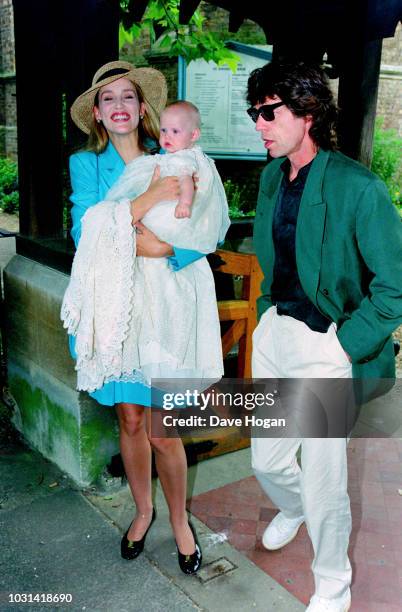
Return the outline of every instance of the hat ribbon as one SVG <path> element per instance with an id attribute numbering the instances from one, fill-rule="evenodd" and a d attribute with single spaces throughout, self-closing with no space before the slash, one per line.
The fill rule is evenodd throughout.
<path id="1" fill-rule="evenodd" d="M 116 69 L 112 69 L 100 75 L 95 84 L 99 82 L 101 80 L 103 80 L 112 76 L 118 75 L 121 74 L 126 74 L 131 71 L 127 69 L 117 68 Z"/>

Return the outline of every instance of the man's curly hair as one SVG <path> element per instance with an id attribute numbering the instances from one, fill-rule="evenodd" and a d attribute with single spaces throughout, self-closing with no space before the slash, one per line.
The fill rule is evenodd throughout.
<path id="1" fill-rule="evenodd" d="M 310 137 L 317 146 L 325 150 L 335 150 L 337 146 L 336 126 L 338 115 L 338 109 L 329 85 L 328 80 L 324 72 L 319 66 L 309 65 L 302 62 L 292 63 L 280 63 L 272 62 L 254 70 L 248 79 L 247 102 L 252 105 L 264 103 L 266 98 L 279 97 L 296 117 L 312 116 L 312 125 L 309 132 Z"/>

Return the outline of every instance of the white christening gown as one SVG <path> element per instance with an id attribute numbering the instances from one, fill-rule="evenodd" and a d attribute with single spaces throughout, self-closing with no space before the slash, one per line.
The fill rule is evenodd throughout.
<path id="1" fill-rule="evenodd" d="M 128 164 L 120 178 L 107 194 L 104 201 L 89 209 L 83 219 L 83 230 L 72 271 L 72 279 L 63 304 L 62 317 L 69 332 L 77 335 L 76 350 L 77 354 L 78 388 L 91 391 L 112 380 L 138 381 L 150 385 L 153 379 L 180 379 L 215 380 L 223 374 L 220 328 L 213 276 L 205 256 L 178 271 L 170 269 L 167 258 L 135 257 L 135 235 L 129 222 L 129 202 L 147 189 L 156 165 L 160 165 L 161 176 L 197 173 L 199 179 L 189 218 L 175 219 L 174 210 L 177 202 L 162 202 L 155 206 L 143 217 L 142 222 L 161 240 L 178 247 L 207 253 L 215 251 L 217 243 L 223 240 L 230 223 L 225 192 L 214 162 L 196 146 L 178 153 L 139 157 Z M 88 313 L 94 311 L 93 321 L 80 324 L 80 314 L 84 309 L 86 285 L 98 287 Z M 82 249 L 93 249 L 91 271 L 95 281 L 89 282 L 87 255 L 78 252 Z M 100 227 L 95 234 L 102 237 L 95 249 L 93 230 L 97 223 Z M 127 248 L 128 231 L 134 248 Z M 127 274 L 128 258 L 132 273 Z M 123 296 L 124 310 L 119 296 Z"/>

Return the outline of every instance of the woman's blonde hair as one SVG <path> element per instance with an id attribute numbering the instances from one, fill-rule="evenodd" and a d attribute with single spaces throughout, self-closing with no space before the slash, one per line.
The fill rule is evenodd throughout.
<path id="1" fill-rule="evenodd" d="M 152 152 L 159 139 L 159 119 L 155 110 L 145 97 L 140 86 L 133 81 L 131 81 L 134 87 L 139 103 L 144 103 L 146 111 L 142 119 L 140 119 L 138 126 L 138 144 L 140 149 L 146 152 Z M 109 137 L 107 131 L 101 122 L 97 122 L 93 113 L 92 123 L 85 150 L 94 152 L 97 154 L 103 153 L 106 148 L 109 141 Z M 99 106 L 99 91 L 94 99 L 94 106 Z"/>

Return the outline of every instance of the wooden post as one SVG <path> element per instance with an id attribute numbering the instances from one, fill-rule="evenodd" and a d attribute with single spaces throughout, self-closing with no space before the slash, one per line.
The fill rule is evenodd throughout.
<path id="1" fill-rule="evenodd" d="M 243 285 L 243 299 L 247 298 L 248 302 L 248 311 L 246 332 L 239 342 L 238 373 L 238 377 L 251 378 L 252 374 L 251 366 L 252 348 L 252 334 L 257 325 L 257 310 L 256 301 L 261 293 L 261 283 L 263 279 L 263 275 L 256 254 L 250 254 L 251 262 L 250 276 L 244 278 Z"/>
<path id="2" fill-rule="evenodd" d="M 23 235 L 32 238 L 61 238 L 63 227 L 62 177 L 65 132 L 63 135 L 63 92 L 66 92 L 67 112 L 73 98 L 90 86 L 92 75 L 99 66 L 118 57 L 119 0 L 35 0 L 13 0 L 15 32 L 19 183 L 20 199 L 20 230 Z M 77 139 L 68 120 L 66 133 L 70 140 Z"/>
<path id="3" fill-rule="evenodd" d="M 16 70 L 19 184 L 20 202 L 20 233 L 35 237 L 60 235 L 62 228 L 62 206 L 61 202 L 62 186 L 61 166 L 62 162 L 62 99 L 61 80 L 62 68 L 58 54 L 58 44 L 57 39 L 61 26 L 59 3 L 49 0 L 13 0 L 14 8 Z"/>
<path id="4" fill-rule="evenodd" d="M 369 42 L 360 42 L 360 48 L 351 50 L 344 62 L 339 81 L 338 102 L 340 109 L 339 142 L 342 152 L 370 167 L 372 159 L 372 150 L 380 68 L 382 44 L 382 39 Z"/>

